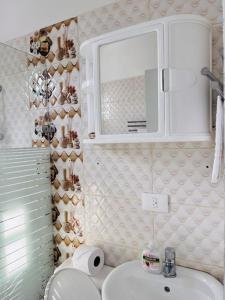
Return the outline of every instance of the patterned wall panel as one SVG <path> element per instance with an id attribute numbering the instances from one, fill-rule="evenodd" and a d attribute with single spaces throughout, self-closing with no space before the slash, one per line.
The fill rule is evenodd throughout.
<path id="1" fill-rule="evenodd" d="M 150 146 L 131 147 L 123 145 L 114 147 L 84 146 L 84 168 L 86 203 L 87 218 L 86 229 L 86 238 L 88 243 L 100 245 L 106 252 L 106 261 L 112 265 L 118 265 L 118 248 L 122 253 L 120 261 L 129 259 L 133 252 L 133 258 L 138 258 L 144 245 L 153 239 L 163 248 L 170 245 L 176 246 L 178 264 L 190 266 L 209 271 L 221 278 L 223 271 L 224 215 L 224 190 L 223 183 L 216 185 L 210 184 L 210 177 L 212 169 L 212 149 L 184 149 L 172 148 L 156 149 Z M 152 214 L 141 210 L 141 191 L 170 194 L 171 209 L 169 214 Z"/>
<path id="2" fill-rule="evenodd" d="M 77 18 L 73 18 L 37 31 L 26 37 L 26 44 L 30 51 L 34 56 L 29 56 L 28 61 L 30 71 L 35 67 L 46 65 L 50 80 L 54 83 L 54 88 L 50 97 L 49 102 L 41 101 L 39 95 L 35 90 L 32 94 L 29 105 L 33 121 L 33 127 L 32 142 L 34 147 L 45 147 L 50 145 L 52 150 L 52 192 L 54 233 L 55 249 L 55 261 L 56 265 L 63 261 L 74 252 L 74 249 L 84 242 L 83 233 L 83 213 L 84 201 L 81 189 L 83 177 L 82 174 L 83 168 L 81 142 L 81 117 L 79 88 L 78 35 Z M 44 127 L 50 125 L 54 132 L 50 135 L 44 133 Z"/>
<path id="3" fill-rule="evenodd" d="M 138 23 L 140 23 L 148 20 L 149 16 L 149 10 L 148 12 L 149 5 L 148 0 L 121 0 L 117 2 L 84 14 L 78 17 L 79 23 L 78 21 L 79 31 L 80 43 L 87 39 L 107 32 Z"/>
<path id="4" fill-rule="evenodd" d="M 222 0 L 149 0 L 149 14 L 151 19 L 172 15 L 185 13 L 192 14 L 200 15 L 209 19 L 213 24 L 222 22 Z"/>
<path id="5" fill-rule="evenodd" d="M 77 18 L 72 18 L 36 31 L 26 36 L 8 42 L 9 45 L 25 51 L 33 55 L 26 56 L 25 66 L 29 71 L 29 84 L 31 88 L 30 93 L 22 107 L 26 106 L 27 115 L 25 117 L 19 112 L 16 122 L 26 125 L 27 140 L 28 142 L 27 146 L 40 147 L 46 147 L 51 146 L 52 152 L 52 165 L 51 169 L 54 234 L 55 248 L 54 252 L 56 266 L 73 253 L 75 248 L 84 242 L 83 232 L 84 202 L 84 198 L 82 192 L 83 178 L 82 173 L 83 168 L 82 135 L 81 108 L 79 85 L 80 75 L 78 55 L 79 48 Z M 50 98 L 48 104 L 36 91 L 36 86 L 33 81 L 40 77 L 46 69 L 55 87 Z M 54 129 L 52 134 L 45 133 L 44 128 L 50 125 Z M 21 145 L 21 141 L 18 137 L 17 133 L 13 131 L 16 136 L 16 141 Z M 11 125 L 15 126 L 15 122 Z"/>
<path id="6" fill-rule="evenodd" d="M 101 34 L 149 20 L 166 16 L 178 14 L 188 14 L 186 13 L 201 15 L 209 19 L 214 25 L 222 23 L 222 0 L 138 0 L 121 0 L 117 2 L 78 16 L 80 40 L 81 42 L 85 40 Z"/>
<path id="7" fill-rule="evenodd" d="M 84 151 L 84 185 L 86 205 L 86 243 L 96 244 L 102 247 L 106 254 L 106 263 L 115 266 L 126 260 L 139 258 L 144 244 L 151 240 L 155 240 L 162 249 L 166 246 L 176 246 L 178 264 L 206 271 L 221 279 L 224 271 L 224 256 L 223 252 L 224 236 L 224 189 L 222 181 L 217 185 L 210 184 L 210 175 L 212 170 L 213 150 L 213 143 L 174 143 L 170 144 L 85 146 Z M 118 1 L 117 5 L 113 4 L 78 17 L 81 41 L 97 35 L 130 25 L 165 16 L 184 13 L 198 14 L 206 17 L 213 23 L 213 71 L 222 79 L 223 75 L 221 51 L 223 46 L 222 37 L 222 10 L 221 1 L 213 0 L 162 0 L 151 0 L 149 1 Z M 169 214 L 153 214 L 141 210 L 141 191 L 169 194 L 171 206 Z M 124 12 L 129 13 L 129 22 Z M 113 11 L 113 18 L 109 17 Z M 134 13 L 138 11 L 142 13 Z"/>

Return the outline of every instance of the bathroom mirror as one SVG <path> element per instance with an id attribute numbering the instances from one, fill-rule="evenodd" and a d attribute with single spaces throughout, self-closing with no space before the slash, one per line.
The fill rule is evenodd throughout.
<path id="1" fill-rule="evenodd" d="M 100 64 L 99 73 L 100 94 L 101 134 L 119 134 L 157 132 L 158 128 L 158 57 L 157 34 L 156 30 L 148 33 L 102 45 L 99 48 L 99 62 Z"/>

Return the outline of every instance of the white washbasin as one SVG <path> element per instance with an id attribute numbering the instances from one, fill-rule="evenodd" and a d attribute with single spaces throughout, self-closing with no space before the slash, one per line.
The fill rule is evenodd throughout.
<path id="1" fill-rule="evenodd" d="M 165 300 L 169 299 L 174 300 L 223 300 L 223 285 L 213 277 L 203 272 L 197 271 L 195 270 L 177 266 L 177 278 L 165 278 L 162 274 L 158 275 L 149 273 L 143 270 L 140 261 L 131 261 L 123 264 L 113 270 L 108 276 L 103 284 L 102 293 L 102 300 Z"/>

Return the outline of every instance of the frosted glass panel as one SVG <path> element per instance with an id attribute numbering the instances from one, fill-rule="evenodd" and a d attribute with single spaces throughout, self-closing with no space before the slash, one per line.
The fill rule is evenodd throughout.
<path id="1" fill-rule="evenodd" d="M 53 272 L 53 253 L 51 199 L 50 172 L 50 148 L 32 148 L 32 133 L 34 121 L 34 115 L 40 113 L 37 109 L 32 111 L 29 105 L 34 87 L 31 83 L 34 75 L 46 69 L 46 65 L 34 66 L 28 66 L 28 54 L 0 43 L 0 300 L 38 300 L 42 299 L 47 281 Z M 47 106 L 44 110 L 49 111 Z"/>
<path id="2" fill-rule="evenodd" d="M 50 275 L 53 273 L 53 254 L 52 231 L 51 208 L 50 167 L 50 156 L 49 149 L 11 149 L 11 150 L 0 150 L 0 299 L 9 300 L 13 299 L 20 300 L 39 300 L 44 292 L 44 288 Z"/>

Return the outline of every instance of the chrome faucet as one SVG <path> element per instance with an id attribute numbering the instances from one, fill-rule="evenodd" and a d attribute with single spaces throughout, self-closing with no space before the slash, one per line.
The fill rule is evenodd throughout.
<path id="1" fill-rule="evenodd" d="M 171 247 L 166 247 L 165 250 L 165 259 L 163 263 L 163 273 L 164 277 L 171 278 L 176 277 L 176 270 L 175 253 L 175 249 Z"/>

